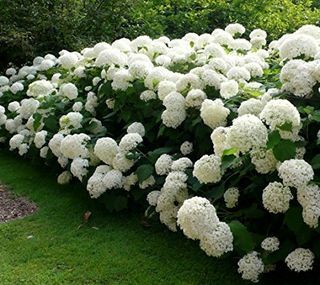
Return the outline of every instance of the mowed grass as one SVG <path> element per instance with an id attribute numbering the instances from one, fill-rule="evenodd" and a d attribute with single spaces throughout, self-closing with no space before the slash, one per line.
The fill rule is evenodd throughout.
<path id="1" fill-rule="evenodd" d="M 187 239 L 181 234 L 172 233 L 159 223 L 154 223 L 151 228 L 146 228 L 141 225 L 141 214 L 129 212 L 117 213 L 108 213 L 94 201 L 89 199 L 87 194 L 83 187 L 76 183 L 72 186 L 61 186 L 57 185 L 54 174 L 47 168 L 31 165 L 30 161 L 22 160 L 6 153 L 0 153 L 0 180 L 4 183 L 16 194 L 25 196 L 36 203 L 40 209 L 31 216 L 0 225 L 0 285 L 31 284 L 41 285 L 64 284 L 168 284 L 252 284 L 241 280 L 236 271 L 236 260 L 209 258 L 199 248 L 198 243 Z M 265 276 L 260 284 L 302 284 L 317 284 L 313 276 L 297 275 L 289 279 L 282 274 L 272 277 Z M 87 210 L 92 211 L 92 216 L 88 224 L 78 227 L 82 222 L 82 215 Z"/>

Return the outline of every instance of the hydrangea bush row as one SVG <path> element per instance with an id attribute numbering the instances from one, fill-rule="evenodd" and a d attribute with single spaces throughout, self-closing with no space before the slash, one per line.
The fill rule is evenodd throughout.
<path id="1" fill-rule="evenodd" d="M 267 45 L 265 31 L 258 29 L 251 32 L 249 39 L 241 38 L 246 29 L 238 24 L 231 24 L 224 29 L 216 29 L 210 34 L 187 34 L 181 39 L 139 37 L 131 41 L 124 38 L 109 44 L 104 42 L 78 52 L 61 51 L 58 58 L 51 54 L 35 58 L 32 66 L 25 66 L 18 70 L 10 67 L 0 79 L 0 106 L 1 143 L 22 156 L 40 157 L 44 162 L 60 169 L 58 183 L 65 184 L 76 178 L 83 183 L 91 197 L 103 201 L 109 210 L 120 210 L 132 204 L 147 207 L 146 216 L 156 215 L 172 232 L 181 229 L 188 238 L 199 241 L 200 247 L 209 256 L 233 255 L 238 257 L 238 271 L 244 279 L 257 282 L 262 273 L 274 270 L 281 264 L 296 272 L 313 270 L 320 255 L 319 223 L 320 209 L 319 171 L 320 167 L 319 141 L 320 109 L 320 27 L 308 25 Z"/>

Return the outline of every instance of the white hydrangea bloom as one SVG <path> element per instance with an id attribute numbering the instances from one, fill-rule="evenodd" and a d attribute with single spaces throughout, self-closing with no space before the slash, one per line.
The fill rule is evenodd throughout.
<path id="1" fill-rule="evenodd" d="M 314 172 L 310 164 L 308 164 L 305 160 L 299 159 L 292 159 L 284 161 L 278 168 L 278 173 L 279 177 L 283 180 L 283 184 L 287 186 L 298 188 L 302 187 L 306 185 L 312 180 L 314 176 Z"/>
<path id="2" fill-rule="evenodd" d="M 136 148 L 143 140 L 140 134 L 136 133 L 129 133 L 122 137 L 119 144 L 119 149 L 124 152 L 128 152 Z"/>
<path id="3" fill-rule="evenodd" d="M 233 36 L 238 35 L 236 34 L 241 35 L 245 32 L 245 27 L 238 23 L 233 23 L 235 24 L 229 24 L 225 29 L 225 31 L 229 33 Z"/>
<path id="4" fill-rule="evenodd" d="M 61 129 L 78 129 L 82 127 L 82 122 L 83 116 L 81 113 L 77 112 L 70 112 L 66 115 L 64 115 L 60 117 L 59 122 Z"/>
<path id="5" fill-rule="evenodd" d="M 42 158 L 46 158 L 47 156 L 47 155 L 49 148 L 48 146 L 44 146 L 46 147 L 42 147 L 40 150 L 40 157 Z"/>
<path id="6" fill-rule="evenodd" d="M 221 83 L 220 92 L 221 97 L 225 99 L 228 99 L 237 95 L 239 91 L 239 86 L 237 82 L 238 81 L 233 80 L 229 80 Z"/>
<path id="7" fill-rule="evenodd" d="M 169 173 L 171 169 L 171 164 L 172 166 L 173 161 L 171 156 L 167 154 L 162 154 L 157 160 L 155 164 L 155 169 L 157 174 L 160 175 L 165 175 Z"/>
<path id="8" fill-rule="evenodd" d="M 99 166 L 98 166 L 92 176 L 89 178 L 87 186 L 87 191 L 88 191 L 91 198 L 95 198 L 95 199 L 102 195 L 107 189 L 103 182 L 103 180 L 104 176 L 112 169 L 107 165 L 101 165 Z"/>
<path id="9" fill-rule="evenodd" d="M 213 101 L 209 99 L 205 99 L 202 104 L 201 107 L 200 111 L 200 115 L 203 120 L 205 124 L 214 129 L 220 126 L 225 126 L 227 118 L 230 113 L 230 111 L 228 108 L 224 107 L 222 100 L 218 99 L 217 99 Z"/>
<path id="10" fill-rule="evenodd" d="M 62 134 L 58 133 L 56 134 L 55 134 L 49 142 L 49 144 L 48 144 L 50 149 L 55 156 L 58 157 L 62 156 L 62 154 L 60 150 L 61 142 L 63 140 L 64 136 Z"/>
<path id="11" fill-rule="evenodd" d="M 72 83 L 64 83 L 60 88 L 60 92 L 62 96 L 66 97 L 70 100 L 73 100 L 77 98 L 78 96 L 78 88 Z"/>
<path id="12" fill-rule="evenodd" d="M 145 129 L 142 123 L 138 122 L 136 122 L 132 123 L 132 124 L 128 126 L 127 131 L 128 135 L 130 133 L 138 133 L 142 138 L 145 134 Z"/>
<path id="13" fill-rule="evenodd" d="M 298 248 L 293 251 L 286 257 L 285 261 L 290 270 L 297 272 L 303 272 L 308 271 L 313 269 L 313 265 L 315 256 L 314 256 L 313 252 L 309 249 L 302 248 Z"/>
<path id="14" fill-rule="evenodd" d="M 57 180 L 58 184 L 64 185 L 62 184 L 67 184 L 71 181 L 72 177 L 72 175 L 69 171 L 65 171 L 63 172 L 58 176 Z"/>
<path id="15" fill-rule="evenodd" d="M 147 200 L 150 206 L 156 206 L 157 204 L 157 202 L 161 192 L 159 191 L 154 191 L 150 192 L 147 196 Z"/>
<path id="16" fill-rule="evenodd" d="M 8 106 L 8 110 L 11 112 L 16 112 L 18 111 L 20 107 L 20 103 L 16 101 L 12 101 L 14 102 L 10 102 Z"/>
<path id="17" fill-rule="evenodd" d="M 54 90 L 54 88 L 51 82 L 46 80 L 38 80 L 33 82 L 28 86 L 27 95 L 31 97 L 46 96 L 50 95 Z"/>
<path id="18" fill-rule="evenodd" d="M 19 146 L 23 143 L 24 139 L 24 136 L 21 134 L 17 134 L 13 136 L 12 136 L 9 142 L 10 150 L 13 150 L 19 148 Z"/>
<path id="19" fill-rule="evenodd" d="M 167 127 L 177 129 L 175 128 L 179 127 L 186 118 L 187 115 L 185 109 L 179 109 L 175 110 L 166 110 L 162 113 L 161 117 L 163 124 Z"/>
<path id="20" fill-rule="evenodd" d="M 193 89 L 189 91 L 186 97 L 186 99 L 185 104 L 186 108 L 200 108 L 204 100 L 208 98 L 207 97 L 205 93 L 202 90 L 198 89 Z"/>
<path id="21" fill-rule="evenodd" d="M 156 99 L 157 97 L 156 93 L 154 91 L 150 90 L 146 90 L 144 91 L 140 94 L 140 98 L 141 100 L 146 102 L 150 100 Z"/>
<path id="22" fill-rule="evenodd" d="M 280 243 L 279 239 L 276 237 L 266 237 L 261 243 L 261 247 L 265 250 L 271 252 L 277 251 L 279 249 Z"/>
<path id="23" fill-rule="evenodd" d="M 129 170 L 134 164 L 134 160 L 129 160 L 131 159 L 126 158 L 126 153 L 120 151 L 120 152 L 117 153 L 112 162 L 112 164 L 113 168 L 122 171 L 120 172 L 125 172 Z"/>
<path id="24" fill-rule="evenodd" d="M 107 190 L 108 189 L 117 189 L 122 187 L 122 179 L 123 177 L 121 171 L 113 169 L 106 173 L 103 178 L 103 183 Z"/>
<path id="25" fill-rule="evenodd" d="M 275 171 L 278 162 L 276 158 L 274 156 L 272 149 L 267 150 L 262 148 L 260 149 L 255 149 L 250 152 L 251 161 L 253 165 L 254 165 L 257 172 L 261 174 L 266 174 Z"/>
<path id="26" fill-rule="evenodd" d="M 220 181 L 222 177 L 221 164 L 221 159 L 219 156 L 213 155 L 205 155 L 200 158 L 200 159 L 196 161 L 194 165 L 193 176 L 194 176 L 200 181 L 198 182 L 206 184 L 209 183 L 216 183 Z"/>
<path id="27" fill-rule="evenodd" d="M 183 157 L 173 161 L 173 162 L 171 166 L 171 170 L 174 171 L 184 171 L 188 168 L 191 168 L 193 165 L 192 161 L 188 158 L 187 157 Z"/>
<path id="28" fill-rule="evenodd" d="M 240 259 L 238 263 L 238 271 L 242 276 L 243 279 L 253 281 L 251 282 L 257 283 L 259 280 L 259 275 L 264 272 L 264 265 L 262 260 L 259 256 L 258 252 L 254 251 L 247 254 Z"/>
<path id="29" fill-rule="evenodd" d="M 219 220 L 214 207 L 207 199 L 200 197 L 194 197 L 189 199 L 185 200 L 183 204 L 179 210 L 177 216 L 177 222 L 180 227 L 183 231 L 186 236 L 191 239 L 202 239 L 203 234 L 211 231 L 214 224 L 219 222 Z"/>
<path id="30" fill-rule="evenodd" d="M 20 156 L 22 156 L 27 153 L 29 149 L 29 145 L 27 143 L 23 143 L 19 145 L 18 150 L 19 150 L 18 152 Z"/>
<path id="31" fill-rule="evenodd" d="M 277 214 L 278 213 L 285 213 L 289 208 L 290 204 L 290 200 L 292 200 L 293 196 L 291 192 L 289 187 L 285 186 L 279 182 L 270 182 L 267 187 L 263 190 L 262 199 L 264 208 L 268 210 L 271 213 Z"/>
<path id="32" fill-rule="evenodd" d="M 127 190 L 125 191 L 130 191 L 132 186 L 134 186 L 138 181 L 138 176 L 136 174 L 132 173 L 130 175 L 123 177 L 122 181 L 122 185 L 123 189 Z"/>
<path id="33" fill-rule="evenodd" d="M 21 105 L 18 111 L 18 113 L 23 117 L 21 118 L 27 119 L 33 115 L 36 111 L 38 108 L 40 104 L 39 101 L 36 100 L 32 98 L 28 99 L 24 99 L 21 101 Z"/>
<path id="34" fill-rule="evenodd" d="M 41 148 L 45 145 L 46 141 L 47 131 L 43 130 L 41 131 L 36 133 L 34 139 L 35 146 L 40 149 Z"/>
<path id="35" fill-rule="evenodd" d="M 20 82 L 16 82 L 12 84 L 10 88 L 10 91 L 14 94 L 18 93 L 19 92 L 24 90 L 24 85 Z"/>
<path id="36" fill-rule="evenodd" d="M 60 56 L 58 60 L 62 67 L 67 69 L 71 69 L 72 68 L 77 64 L 78 60 L 77 54 L 69 52 L 65 52 L 64 54 Z"/>
<path id="37" fill-rule="evenodd" d="M 71 173 L 81 181 L 82 181 L 83 177 L 87 175 L 88 172 L 89 162 L 87 159 L 83 159 L 78 157 L 79 158 L 76 158 L 72 161 L 70 169 Z"/>
<path id="38" fill-rule="evenodd" d="M 223 196 L 226 204 L 227 209 L 228 208 L 233 208 L 237 205 L 240 194 L 239 189 L 236 187 L 231 187 L 226 190 Z"/>
<path id="39" fill-rule="evenodd" d="M 205 251 L 208 256 L 220 257 L 222 255 L 227 252 L 229 252 L 233 250 L 233 236 L 229 226 L 226 223 L 222 222 L 218 222 L 218 223 L 213 224 L 213 229 L 212 227 L 211 231 L 207 232 L 201 237 L 200 242 L 200 248 Z"/>
<path id="40" fill-rule="evenodd" d="M 63 156 L 70 159 L 74 159 L 79 157 L 84 158 L 90 157 L 89 156 L 89 152 L 87 146 L 86 146 L 90 140 L 89 136 L 83 133 L 80 134 L 68 135 L 62 139 L 60 147 L 60 150 Z"/>
<path id="41" fill-rule="evenodd" d="M 159 99 L 163 101 L 167 95 L 171 93 L 176 91 L 176 84 L 174 82 L 167 80 L 163 80 L 165 81 L 161 81 L 158 85 L 158 95 Z"/>
<path id="42" fill-rule="evenodd" d="M 319 50 L 319 46 L 316 40 L 311 36 L 306 35 L 302 34 L 294 35 L 295 34 L 288 36 L 282 43 L 279 48 L 279 53 L 281 58 L 284 59 L 291 59 L 299 57 L 304 56 L 307 58 L 314 58 L 316 54 L 317 54 Z"/>
<path id="43" fill-rule="evenodd" d="M 223 154 L 224 150 L 230 149 L 231 148 L 227 141 L 227 136 L 228 128 L 223 127 L 219 127 L 215 129 L 214 129 L 210 137 L 213 144 L 215 154 L 221 157 Z"/>
<path id="44" fill-rule="evenodd" d="M 83 103 L 81 102 L 75 102 L 72 107 L 72 110 L 75 112 L 81 112 L 81 111 L 83 108 Z"/>
<path id="45" fill-rule="evenodd" d="M 247 114 L 251 114 L 257 116 L 260 114 L 264 107 L 264 105 L 262 101 L 254 98 L 251 98 L 247 100 L 242 102 L 239 107 L 237 111 L 239 116 L 241 116 Z"/>
<path id="46" fill-rule="evenodd" d="M 301 121 L 299 112 L 293 104 L 287 100 L 283 99 L 273 99 L 268 102 L 263 109 L 260 114 L 261 120 L 265 122 L 273 130 L 278 129 L 280 130 L 280 135 L 285 136 L 289 135 L 287 133 L 296 132 L 300 130 L 300 123 Z M 292 126 L 292 132 L 279 129 L 280 126 L 284 125 L 286 123 L 290 123 Z"/>
<path id="47" fill-rule="evenodd" d="M 248 114 L 239 117 L 233 120 L 233 124 L 228 130 L 226 135 L 227 139 L 227 143 L 232 147 L 239 149 L 243 153 L 247 152 L 250 150 L 257 148 L 265 147 L 267 142 L 268 134 L 267 129 L 260 119 L 253 115 Z"/>
<path id="48" fill-rule="evenodd" d="M 113 160 L 118 152 L 119 148 L 116 142 L 112 138 L 106 137 L 107 138 L 102 138 L 98 139 L 95 145 L 94 150 L 94 154 L 101 160 L 105 163 L 109 165 L 112 165 Z"/>

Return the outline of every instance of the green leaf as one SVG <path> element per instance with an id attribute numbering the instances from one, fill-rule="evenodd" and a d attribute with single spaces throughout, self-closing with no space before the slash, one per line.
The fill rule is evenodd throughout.
<path id="1" fill-rule="evenodd" d="M 57 117 L 54 115 L 50 115 L 50 116 L 44 119 L 44 123 L 47 129 L 52 132 L 56 132 L 58 129 L 59 128 L 58 121 Z"/>
<path id="2" fill-rule="evenodd" d="M 317 154 L 311 161 L 310 163 L 313 168 L 313 169 L 317 170 L 315 169 L 320 169 L 320 154 Z"/>
<path id="3" fill-rule="evenodd" d="M 135 172 L 137 174 L 139 183 L 143 182 L 144 181 L 148 178 L 153 174 L 154 170 L 153 166 L 149 164 L 146 164 L 139 166 Z"/>
<path id="4" fill-rule="evenodd" d="M 42 115 L 38 113 L 34 113 L 33 116 L 34 121 L 33 123 L 33 127 L 35 131 L 37 131 L 41 124 Z"/>
<path id="5" fill-rule="evenodd" d="M 229 223 L 229 226 L 233 235 L 234 239 L 234 244 L 235 250 L 236 250 L 240 253 L 246 253 L 252 251 L 255 247 L 255 242 L 252 235 L 244 225 L 240 222 L 235 220 Z"/>
<path id="6" fill-rule="evenodd" d="M 284 222 L 288 227 L 295 235 L 297 241 L 299 245 L 302 245 L 306 243 L 311 240 L 312 234 L 312 230 L 304 223 L 302 215 L 302 211 L 301 207 L 295 207 L 293 206 L 287 211 L 285 215 Z"/>
<path id="7" fill-rule="evenodd" d="M 282 140 L 281 142 L 273 147 L 273 153 L 276 159 L 280 161 L 283 161 L 294 158 L 296 154 L 296 147 L 294 143 L 292 141 L 288 140 Z"/>
<path id="8" fill-rule="evenodd" d="M 231 148 L 223 151 L 223 156 L 235 155 L 239 150 L 238 148 Z"/>
<path id="9" fill-rule="evenodd" d="M 279 126 L 277 126 L 278 129 L 286 131 L 292 131 L 292 122 L 287 122 Z"/>
<path id="10" fill-rule="evenodd" d="M 223 156 L 221 162 L 221 167 L 222 171 L 224 171 L 232 165 L 237 157 L 234 155 L 230 154 L 230 155 Z"/>
<path id="11" fill-rule="evenodd" d="M 267 148 L 267 149 L 271 149 L 275 146 L 280 143 L 281 139 L 281 137 L 278 130 L 271 132 L 268 137 Z"/>

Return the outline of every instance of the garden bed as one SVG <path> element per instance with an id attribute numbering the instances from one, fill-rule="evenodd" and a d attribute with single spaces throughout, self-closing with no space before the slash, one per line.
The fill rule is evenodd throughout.
<path id="1" fill-rule="evenodd" d="M 7 189 L 2 185 L 0 185 L 0 223 L 6 222 L 10 220 L 19 219 L 17 218 L 22 218 L 33 213 L 37 210 L 37 206 L 32 202 L 28 201 L 26 198 L 21 197 L 17 197 L 11 193 L 7 191 Z"/>

